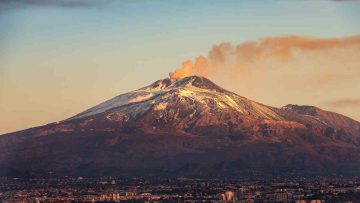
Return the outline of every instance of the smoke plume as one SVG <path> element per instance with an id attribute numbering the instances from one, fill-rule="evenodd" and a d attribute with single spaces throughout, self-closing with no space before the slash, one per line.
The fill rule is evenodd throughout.
<path id="1" fill-rule="evenodd" d="M 334 52 L 339 52 L 339 57 L 343 57 L 343 52 L 349 50 L 353 52 L 348 56 L 343 59 L 353 56 L 360 57 L 360 36 L 341 38 L 326 39 L 294 36 L 288 36 L 284 37 L 274 37 L 266 38 L 256 41 L 245 42 L 238 45 L 232 45 L 229 43 L 223 43 L 213 46 L 207 57 L 201 56 L 197 57 L 194 62 L 190 60 L 184 62 L 182 66 L 169 74 L 172 79 L 178 79 L 184 77 L 193 75 L 213 77 L 217 74 L 222 74 L 227 73 L 232 76 L 236 75 L 245 77 L 247 75 L 237 75 L 240 73 L 262 69 L 270 68 L 276 65 L 290 64 L 296 62 L 300 64 L 311 66 L 319 62 L 319 60 L 334 60 L 331 54 Z M 287 67 L 291 69 L 296 67 Z M 354 61 L 346 61 L 351 63 Z"/>
<path id="2" fill-rule="evenodd" d="M 260 102 L 279 107 L 289 103 L 315 105 L 330 110 L 343 113 L 356 119 L 360 120 L 359 111 L 352 108 L 344 108 L 344 106 L 330 106 L 325 103 L 329 101 L 335 101 L 359 96 L 360 82 L 360 36 L 327 39 L 296 36 L 287 36 L 285 37 L 273 37 L 261 39 L 257 41 L 250 41 L 235 45 L 228 43 L 223 43 L 213 46 L 206 56 L 199 56 L 192 62 L 191 60 L 184 62 L 183 66 L 170 73 L 171 79 L 178 79 L 186 76 L 195 75 L 207 77 L 226 89 L 233 91 L 241 95 Z"/>

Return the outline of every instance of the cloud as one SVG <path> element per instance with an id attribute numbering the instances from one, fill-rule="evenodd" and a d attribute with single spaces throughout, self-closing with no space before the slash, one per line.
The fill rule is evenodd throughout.
<path id="1" fill-rule="evenodd" d="M 358 68 L 360 51 L 360 36 L 347 37 L 343 38 L 319 38 L 296 36 L 285 36 L 283 37 L 270 37 L 261 39 L 257 41 L 250 41 L 235 45 L 225 42 L 214 46 L 209 52 L 207 57 L 201 56 L 197 57 L 194 63 L 190 60 L 185 61 L 182 66 L 169 74 L 171 78 L 176 79 L 191 75 L 197 75 L 211 77 L 223 75 L 246 77 L 245 73 L 257 71 L 265 72 L 274 70 L 275 71 L 284 68 L 284 72 L 309 75 L 308 81 L 314 84 L 321 84 L 332 80 L 329 79 L 337 79 L 342 75 L 346 78 L 359 74 Z M 352 71 L 352 74 L 346 75 Z"/>
<path id="2" fill-rule="evenodd" d="M 356 107 L 360 107 L 360 98 L 345 98 L 347 99 L 342 99 L 330 101 L 324 103 L 324 105 L 337 108 L 341 108 L 352 107 L 350 108 Z"/>
<path id="3" fill-rule="evenodd" d="M 81 7 L 97 5 L 108 1 L 110 0 L 0 0 L 0 5 L 10 5 L 14 6 L 19 5 L 27 5 L 46 6 L 53 6 L 70 8 Z"/>
<path id="4" fill-rule="evenodd" d="M 291 103 L 312 105 L 317 104 L 324 105 L 324 101 L 339 100 L 336 102 L 328 103 L 327 108 L 334 111 L 343 113 L 359 120 L 360 113 L 350 108 L 335 108 L 341 106 L 356 106 L 359 102 L 353 99 L 341 100 L 345 98 L 351 98 L 358 93 L 360 85 L 360 36 L 333 38 L 320 38 L 300 36 L 291 36 L 269 37 L 253 41 L 246 41 L 236 45 L 226 42 L 214 45 L 207 55 L 196 57 L 194 61 L 189 60 L 169 75 L 174 80 L 185 76 L 196 75 L 207 77 L 223 87 L 251 99 L 273 106 L 281 106 Z"/>
<path id="5" fill-rule="evenodd" d="M 358 0 L 330 0 L 332 1 L 341 2 L 354 1 L 360 1 Z"/>

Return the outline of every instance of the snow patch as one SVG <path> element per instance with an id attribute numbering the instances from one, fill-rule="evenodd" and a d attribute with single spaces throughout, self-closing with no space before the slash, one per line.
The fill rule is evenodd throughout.
<path id="1" fill-rule="evenodd" d="M 223 102 L 217 101 L 217 103 L 219 107 L 224 109 L 225 108 L 227 107 L 222 103 Z"/>
<path id="2" fill-rule="evenodd" d="M 192 91 L 184 89 L 180 90 L 180 95 L 186 97 L 191 97 L 193 93 Z"/>
<path id="3" fill-rule="evenodd" d="M 229 97 L 231 96 L 225 95 L 225 100 L 226 104 L 235 109 L 240 113 L 244 113 L 245 111 L 241 108 L 239 107 L 238 103 L 233 100 L 233 98 Z"/>
<path id="4" fill-rule="evenodd" d="M 154 97 L 152 96 L 155 94 L 151 93 L 146 95 L 141 95 L 129 100 L 129 103 L 139 102 L 152 98 L 150 97 Z"/>
<path id="5" fill-rule="evenodd" d="M 154 109 L 157 110 L 163 110 L 167 108 L 168 104 L 169 103 L 163 102 L 158 104 L 157 104 Z"/>

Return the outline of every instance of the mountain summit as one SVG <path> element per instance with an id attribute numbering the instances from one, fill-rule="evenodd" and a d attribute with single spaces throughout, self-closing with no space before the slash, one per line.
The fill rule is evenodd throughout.
<path id="1" fill-rule="evenodd" d="M 150 175 L 206 177 L 210 176 L 287 175 L 329 175 L 333 174 L 350 175 L 359 175 L 360 165 L 360 123 L 345 116 L 336 113 L 325 111 L 312 106 L 287 105 L 281 108 L 271 107 L 248 99 L 226 90 L 204 77 L 190 76 L 178 80 L 164 79 L 137 90 L 117 96 L 63 121 L 0 136 L 0 175 L 20 175 L 29 174 L 46 175 L 50 172 L 60 175 L 108 175 L 139 176 Z"/>
<path id="2" fill-rule="evenodd" d="M 216 121 L 223 122 L 222 117 L 226 116 L 230 117 L 249 116 L 259 119 L 278 120 L 284 119 L 275 112 L 272 108 L 250 100 L 223 89 L 204 77 L 191 76 L 178 80 L 163 79 L 143 88 L 124 94 L 115 97 L 83 112 L 69 119 L 72 120 L 100 114 L 114 115 L 121 116 L 125 116 L 131 119 L 138 119 L 147 115 L 152 116 L 152 120 L 163 120 L 172 121 L 176 123 L 186 119 L 190 119 L 184 124 L 189 125 L 202 119 L 208 119 L 203 122 L 209 124 Z"/>

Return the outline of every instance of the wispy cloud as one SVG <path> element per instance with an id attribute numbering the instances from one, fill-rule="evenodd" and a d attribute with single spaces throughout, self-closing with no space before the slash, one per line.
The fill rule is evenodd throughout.
<path id="1" fill-rule="evenodd" d="M 360 1 L 358 0 L 330 0 L 333 1 L 341 2 L 352 1 Z"/>
<path id="2" fill-rule="evenodd" d="M 325 102 L 324 105 L 333 107 L 337 108 L 352 107 L 360 107 L 360 98 L 347 98 L 345 99 L 341 99 Z"/>
<path id="3" fill-rule="evenodd" d="M 51 6 L 64 7 L 71 8 L 78 7 L 91 6 L 101 4 L 109 1 L 111 0 L 0 0 L 0 5 L 27 5 L 46 6 Z"/>

